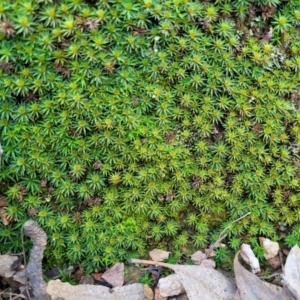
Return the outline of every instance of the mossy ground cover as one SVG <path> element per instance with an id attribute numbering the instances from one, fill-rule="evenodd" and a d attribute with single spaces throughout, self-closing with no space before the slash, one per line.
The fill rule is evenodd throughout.
<path id="1" fill-rule="evenodd" d="M 158 246 L 172 249 L 175 257 L 182 256 L 182 247 L 189 249 L 201 248 L 216 240 L 220 232 L 230 224 L 226 243 L 235 251 L 242 242 L 249 242 L 258 256 L 263 255 L 257 237 L 262 235 L 291 246 L 300 242 L 299 142 L 300 138 L 299 86 L 300 78 L 300 2 L 275 0 L 199 1 L 112 0 L 92 1 L 71 0 L 55 1 L 51 0 L 15 1 L 3 0 L 0 5 L 0 120 L 1 142 L 4 153 L 2 157 L 0 190 L 7 203 L 5 211 L 9 224 L 0 228 L 0 252 L 16 252 L 21 250 L 20 230 L 25 220 L 33 217 L 45 230 L 50 238 L 45 256 L 49 267 L 65 262 L 80 263 L 89 271 L 132 257 L 145 256 L 149 247 Z M 224 261 L 231 251 L 222 248 L 218 250 L 217 261 Z M 252 213 L 238 223 L 230 223 L 248 212 Z M 285 236 L 280 233 L 279 226 L 285 226 L 289 232 Z"/>

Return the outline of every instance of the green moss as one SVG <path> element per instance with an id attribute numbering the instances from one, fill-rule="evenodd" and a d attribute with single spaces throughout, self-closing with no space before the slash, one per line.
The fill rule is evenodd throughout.
<path id="1" fill-rule="evenodd" d="M 163 1 L 95 1 L 91 4 L 81 0 L 60 2 L 35 0 L 27 2 L 6 0 L 0 6 L 0 122 L 1 142 L 4 152 L 2 159 L 0 191 L 7 199 L 6 213 L 11 223 L 0 228 L 0 252 L 19 251 L 21 246 L 17 241 L 23 221 L 33 216 L 48 233 L 49 241 L 45 255 L 49 267 L 68 261 L 72 263 L 82 262 L 89 272 L 119 260 L 145 255 L 146 251 L 162 243 L 170 249 L 204 247 L 217 239 L 219 233 L 228 226 L 228 244 L 234 251 L 245 241 L 260 249 L 254 242 L 259 234 L 279 240 L 279 224 L 288 226 L 289 232 L 285 240 L 288 247 L 300 241 L 299 225 L 300 213 L 299 152 L 300 131 L 299 92 L 300 75 L 299 1 L 238 1 L 232 4 L 227 1 L 193 1 L 185 0 Z M 225 248 L 218 251 L 218 265 L 227 264 L 231 257 Z M 249 212 L 248 217 L 230 225 L 232 221 Z"/>

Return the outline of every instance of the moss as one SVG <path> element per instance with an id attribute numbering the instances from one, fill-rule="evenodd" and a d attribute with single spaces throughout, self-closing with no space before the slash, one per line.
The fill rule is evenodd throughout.
<path id="1" fill-rule="evenodd" d="M 185 0 L 163 1 L 59 1 L 5 1 L 0 6 L 0 122 L 1 142 L 4 152 L 2 158 L 0 192 L 6 196 L 8 204 L 6 211 L 10 224 L 0 229 L 0 252 L 20 250 L 20 244 L 15 241 L 25 220 L 32 217 L 45 229 L 49 237 L 46 255 L 49 267 L 65 261 L 80 262 L 90 271 L 118 260 L 144 255 L 148 248 L 164 243 L 171 249 L 206 247 L 233 220 L 251 211 L 251 216 L 229 226 L 227 243 L 234 251 L 243 242 L 252 242 L 259 234 L 280 240 L 279 223 L 290 228 L 285 241 L 288 247 L 299 241 L 300 196 L 299 171 L 299 90 L 300 76 L 299 9 L 298 1 L 238 1 L 232 4 L 226 1 L 191 1 Z M 228 255 L 220 250 L 219 263 L 227 262 Z"/>

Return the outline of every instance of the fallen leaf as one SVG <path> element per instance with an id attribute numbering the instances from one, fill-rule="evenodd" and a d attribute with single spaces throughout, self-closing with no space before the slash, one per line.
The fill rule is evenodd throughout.
<path id="1" fill-rule="evenodd" d="M 146 260 L 132 259 L 131 263 L 152 264 L 159 265 L 168 268 L 172 270 L 177 274 L 177 278 L 179 278 L 188 296 L 189 300 L 199 300 L 199 295 L 201 295 L 201 300 L 231 300 L 236 290 L 236 285 L 229 279 L 219 272 L 213 269 L 205 268 L 200 266 L 180 265 L 174 265 L 165 263 L 157 262 Z"/>
<path id="2" fill-rule="evenodd" d="M 159 261 L 159 262 L 164 260 L 167 259 L 168 259 L 170 252 L 158 249 L 155 249 L 151 251 L 150 250 L 149 255 L 153 261 Z"/>
<path id="3" fill-rule="evenodd" d="M 260 267 L 258 259 L 255 256 L 249 244 L 242 244 L 240 253 L 245 262 L 251 267 L 253 273 L 259 273 L 260 271 Z"/>
<path id="4" fill-rule="evenodd" d="M 297 299 L 300 299 L 300 249 L 296 244 L 290 251 L 287 258 L 286 262 L 285 267 L 283 278 L 287 284 L 287 288 L 291 291 L 292 294 L 298 297 Z"/>
<path id="5" fill-rule="evenodd" d="M 278 255 L 278 253 L 280 249 L 279 244 L 276 242 L 271 241 L 271 240 L 266 238 L 260 237 L 259 239 L 262 247 L 264 248 L 265 252 L 264 256 L 266 260 L 268 260 Z"/>
<path id="6" fill-rule="evenodd" d="M 97 281 L 100 281 L 102 278 L 103 273 L 92 273 L 93 278 Z"/>
<path id="7" fill-rule="evenodd" d="M 4 195 L 0 195 L 0 207 L 6 207 L 7 205 L 7 203 L 6 199 Z"/>
<path id="8" fill-rule="evenodd" d="M 234 263 L 234 267 L 235 277 L 238 289 L 238 295 L 235 295 L 235 299 L 246 300 L 284 300 L 281 294 L 282 292 L 282 288 L 265 282 L 261 280 L 255 275 L 247 270 L 240 264 L 239 259 L 239 252 L 235 255 Z"/>
<path id="9" fill-rule="evenodd" d="M 5 208 L 0 208 L 0 213 L 2 222 L 4 226 L 7 226 L 10 222 L 10 221 L 7 216 L 5 210 Z"/>
<path id="10" fill-rule="evenodd" d="M 118 263 L 111 267 L 110 269 L 106 270 L 102 276 L 103 280 L 104 279 L 114 287 L 119 287 L 123 286 L 124 282 L 124 264 L 122 263 Z"/>
<path id="11" fill-rule="evenodd" d="M 172 274 L 168 276 L 160 279 L 158 283 L 158 286 L 160 290 L 160 295 L 164 297 L 169 297 L 181 294 L 185 292 L 185 290 L 180 280 L 177 275 L 178 274 Z"/>
<path id="12" fill-rule="evenodd" d="M 144 285 L 143 289 L 144 291 L 144 295 L 145 295 L 147 299 L 152 300 L 154 299 L 154 294 L 153 290 L 148 286 L 150 285 Z"/>
<path id="13" fill-rule="evenodd" d="M 111 289 L 103 286 L 95 285 L 78 285 L 74 286 L 66 282 L 62 282 L 59 280 L 52 280 L 48 282 L 47 289 L 47 293 L 54 299 L 60 297 L 66 300 L 122 300 L 126 299 L 135 300 L 147 300 L 147 298 L 145 297 L 142 284 L 135 284 L 127 285 L 122 287 L 118 287 Z"/>

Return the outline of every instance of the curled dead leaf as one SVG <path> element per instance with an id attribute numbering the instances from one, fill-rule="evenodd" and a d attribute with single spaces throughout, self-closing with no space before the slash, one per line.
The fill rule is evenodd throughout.
<path id="1" fill-rule="evenodd" d="M 287 258 L 284 270 L 284 275 L 282 276 L 284 280 L 287 287 L 294 296 L 297 297 L 297 300 L 300 299 L 300 249 L 296 244 L 290 251 Z"/>
<path id="2" fill-rule="evenodd" d="M 235 255 L 234 264 L 234 268 L 236 283 L 238 288 L 238 292 L 234 299 L 247 300 L 284 300 L 282 293 L 282 288 L 268 283 L 261 280 L 254 274 L 245 269 L 239 262 L 239 252 Z"/>

